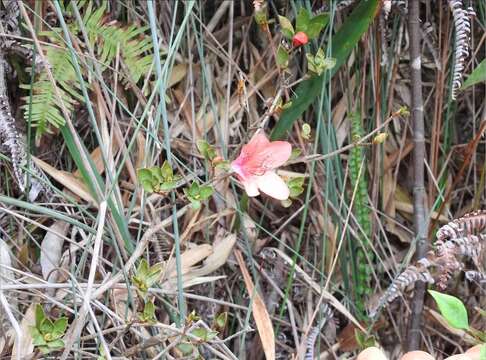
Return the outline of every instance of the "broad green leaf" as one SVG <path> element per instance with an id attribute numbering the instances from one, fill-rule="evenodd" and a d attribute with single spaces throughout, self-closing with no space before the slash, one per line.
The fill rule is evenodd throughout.
<path id="1" fill-rule="evenodd" d="M 469 328 L 467 311 L 462 301 L 456 297 L 446 294 L 431 290 L 429 292 L 436 302 L 441 313 L 449 324 L 451 326 L 458 329 L 463 329 L 467 330 Z"/>
<path id="2" fill-rule="evenodd" d="M 467 79 L 462 86 L 461 89 L 462 90 L 474 85 L 480 82 L 486 81 L 486 59 L 483 59 L 482 61 L 474 70 L 468 77 Z"/>
<path id="3" fill-rule="evenodd" d="M 289 55 L 287 51 L 281 46 L 279 46 L 277 52 L 277 58 L 276 56 L 277 65 L 282 68 L 286 68 L 288 67 L 289 59 Z"/>
<path id="4" fill-rule="evenodd" d="M 308 10 L 304 8 L 301 8 L 298 13 L 296 20 L 296 32 L 301 32 L 299 31 L 305 32 L 308 36 L 307 31 L 307 30 L 311 20 L 311 18 Z"/>
<path id="5" fill-rule="evenodd" d="M 152 180 L 145 180 L 141 181 L 141 183 L 142 186 L 146 192 L 152 192 L 154 191 L 154 187 L 153 182 Z"/>
<path id="6" fill-rule="evenodd" d="M 192 330 L 191 334 L 199 338 L 204 341 L 206 341 L 207 340 L 208 332 L 209 331 L 204 328 L 197 328 L 193 330 Z"/>
<path id="7" fill-rule="evenodd" d="M 330 76 L 327 74 L 312 78 L 301 83 L 296 90 L 296 95 L 292 102 L 292 106 L 283 112 L 280 118 L 272 132 L 271 139 L 276 140 L 285 137 L 287 131 L 290 130 L 293 124 L 307 109 L 314 101 L 316 97 L 320 94 L 322 89 L 330 79 L 340 68 L 346 61 L 351 52 L 354 48 L 375 17 L 378 9 L 379 0 L 370 0 L 368 1 L 361 1 L 352 13 L 345 21 L 341 27 L 332 38 L 332 52 L 331 56 L 336 59 L 336 66 L 332 68 Z"/>
<path id="8" fill-rule="evenodd" d="M 329 21 L 329 15 L 327 14 L 321 14 L 317 16 L 316 16 L 310 20 L 309 25 L 308 23 L 306 34 L 308 35 L 309 39 L 313 39 L 316 38 Z"/>
<path id="9" fill-rule="evenodd" d="M 278 16 L 282 32 L 283 35 L 288 38 L 291 39 L 295 32 L 290 20 L 283 16 L 278 15 L 280 16 Z"/>

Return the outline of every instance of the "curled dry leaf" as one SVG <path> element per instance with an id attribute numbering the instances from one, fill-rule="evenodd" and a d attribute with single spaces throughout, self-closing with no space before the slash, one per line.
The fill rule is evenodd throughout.
<path id="1" fill-rule="evenodd" d="M 64 238 L 69 228 L 69 224 L 62 221 L 57 221 L 52 225 L 51 225 L 42 242 L 41 246 L 40 263 L 44 280 L 52 283 L 57 281 L 58 274 L 56 270 L 59 266 L 64 242 Z"/>
<path id="2" fill-rule="evenodd" d="M 241 270 L 245 284 L 250 295 L 253 299 L 252 306 L 252 312 L 262 344 L 266 359 L 271 360 L 275 359 L 275 338 L 271 319 L 266 308 L 265 304 L 256 290 L 255 290 L 253 282 L 247 269 L 243 258 L 241 254 L 238 250 L 235 250 L 235 255 Z"/>
<path id="3" fill-rule="evenodd" d="M 85 183 L 79 178 L 78 178 L 71 173 L 70 172 L 58 170 L 47 163 L 37 158 L 33 157 L 32 158 L 36 165 L 48 174 L 67 189 L 79 197 L 87 202 L 91 205 L 95 205 L 96 203 L 95 199 L 91 195 Z"/>

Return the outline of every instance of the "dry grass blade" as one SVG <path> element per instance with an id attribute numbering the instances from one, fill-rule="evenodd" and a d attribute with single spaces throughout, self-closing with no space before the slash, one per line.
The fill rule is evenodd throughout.
<path id="1" fill-rule="evenodd" d="M 265 305 L 258 292 L 255 288 L 253 282 L 247 269 L 242 254 L 238 249 L 234 253 L 240 268 L 248 292 L 252 300 L 252 313 L 254 318 L 264 351 L 267 360 L 275 360 L 275 340 L 273 326 Z"/>

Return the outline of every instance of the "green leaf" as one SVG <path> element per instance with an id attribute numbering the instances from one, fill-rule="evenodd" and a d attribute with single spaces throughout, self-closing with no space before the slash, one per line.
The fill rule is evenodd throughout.
<path id="1" fill-rule="evenodd" d="M 145 303 L 145 304 L 143 312 L 143 316 L 145 321 L 154 320 L 155 318 L 155 306 L 153 301 L 149 301 Z"/>
<path id="2" fill-rule="evenodd" d="M 199 194 L 199 185 L 198 183 L 194 181 L 189 188 L 188 192 L 189 196 L 194 198 L 198 196 Z"/>
<path id="3" fill-rule="evenodd" d="M 54 332 L 57 332 L 61 334 L 64 334 L 68 324 L 68 320 L 67 317 L 61 317 L 54 322 Z"/>
<path id="4" fill-rule="evenodd" d="M 198 200 L 190 198 L 191 204 L 193 209 L 196 210 L 200 209 L 201 205 L 201 202 Z"/>
<path id="5" fill-rule="evenodd" d="M 474 70 L 468 77 L 466 81 L 464 83 L 461 88 L 461 90 L 463 90 L 480 82 L 486 81 L 486 59 L 483 59 L 482 61 Z"/>
<path id="6" fill-rule="evenodd" d="M 39 331 L 40 329 L 42 321 L 45 319 L 45 314 L 43 309 L 41 305 L 39 304 L 37 304 L 35 310 L 35 326 Z"/>
<path id="7" fill-rule="evenodd" d="M 146 259 L 144 258 L 143 257 L 137 269 L 137 277 L 138 277 L 143 280 L 145 280 L 148 275 L 149 271 L 149 265 Z"/>
<path id="8" fill-rule="evenodd" d="M 327 14 L 321 14 L 311 19 L 307 27 L 306 33 L 309 39 L 310 40 L 316 38 L 325 26 L 328 24 L 329 20 L 329 15 Z"/>
<path id="9" fill-rule="evenodd" d="M 208 149 L 209 149 L 210 145 L 204 140 L 198 140 L 196 144 L 197 147 L 200 154 L 206 157 Z"/>
<path id="10" fill-rule="evenodd" d="M 291 39 L 295 32 L 290 20 L 283 16 L 278 15 L 280 16 L 278 16 L 281 28 L 282 34 L 286 37 L 290 39 Z"/>
<path id="11" fill-rule="evenodd" d="M 216 317 L 215 322 L 215 327 L 220 330 L 224 329 L 226 325 L 228 317 L 228 312 L 222 312 Z"/>
<path id="12" fill-rule="evenodd" d="M 41 323 L 40 326 L 39 330 L 41 334 L 46 334 L 51 333 L 54 329 L 54 325 L 50 319 L 46 318 L 44 318 Z"/>
<path id="13" fill-rule="evenodd" d="M 168 179 L 172 178 L 173 174 L 173 170 L 167 160 L 165 160 L 161 168 L 163 179 Z"/>
<path id="14" fill-rule="evenodd" d="M 281 68 L 286 68 L 288 67 L 289 59 L 289 55 L 288 53 L 283 46 L 280 45 L 278 48 L 277 53 L 276 62 L 277 60 L 277 65 Z"/>
<path id="15" fill-rule="evenodd" d="M 346 61 L 351 52 L 354 48 L 375 17 L 378 9 L 379 0 L 360 1 L 352 13 L 333 37 L 332 40 L 332 57 L 336 59 L 336 65 L 331 71 L 330 76 L 326 74 L 303 81 L 298 87 L 296 91 L 296 96 L 292 101 L 292 106 L 283 112 L 271 135 L 271 140 L 276 140 L 285 137 L 287 131 L 290 130 L 293 124 L 307 109 L 314 101 L 316 97 L 320 94 L 322 89 L 332 77 Z"/>
<path id="16" fill-rule="evenodd" d="M 64 347 L 65 345 L 63 340 L 61 339 L 58 339 L 51 341 L 47 343 L 47 346 L 51 349 L 59 349 Z"/>
<path id="17" fill-rule="evenodd" d="M 184 356 L 187 356 L 192 354 L 194 350 L 194 346 L 190 343 L 181 342 L 175 347 L 180 350 Z"/>
<path id="18" fill-rule="evenodd" d="M 304 177 L 295 177 L 288 181 L 288 186 L 291 187 L 301 187 L 304 185 L 305 179 Z"/>
<path id="19" fill-rule="evenodd" d="M 296 21 L 296 32 L 301 32 L 299 31 L 305 32 L 308 36 L 307 31 L 307 30 L 311 20 L 310 14 L 308 10 L 304 8 L 301 8 L 297 16 Z"/>
<path id="20" fill-rule="evenodd" d="M 159 186 L 159 190 L 162 191 L 169 191 L 177 187 L 177 183 L 174 181 L 168 181 L 161 183 Z"/>
<path id="21" fill-rule="evenodd" d="M 208 330 L 207 330 L 204 328 L 197 328 L 193 330 L 192 330 L 191 334 L 199 338 L 204 341 L 206 341 L 207 340 Z"/>
<path id="22" fill-rule="evenodd" d="M 206 200 L 207 199 L 213 194 L 214 190 L 212 187 L 213 186 L 201 186 L 199 190 L 200 199 L 202 200 Z"/>
<path id="23" fill-rule="evenodd" d="M 428 293 L 429 292 L 436 302 L 441 313 L 450 325 L 451 326 L 458 329 L 463 329 L 467 330 L 469 327 L 467 310 L 461 300 L 453 296 L 435 291 L 429 289 Z"/>
<path id="24" fill-rule="evenodd" d="M 137 172 L 138 180 L 141 181 L 152 180 L 153 175 L 151 170 L 147 168 L 140 168 L 142 169 L 138 169 Z"/>

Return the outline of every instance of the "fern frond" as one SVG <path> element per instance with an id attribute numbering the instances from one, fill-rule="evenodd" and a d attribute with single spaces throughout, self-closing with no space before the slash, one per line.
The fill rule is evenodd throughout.
<path id="1" fill-rule="evenodd" d="M 65 120 L 60 110 L 58 101 L 55 95 L 54 89 L 45 72 L 42 72 L 32 86 L 33 90 L 31 108 L 29 105 L 29 97 L 25 98 L 26 102 L 23 106 L 25 111 L 24 116 L 26 120 L 30 118 L 32 126 L 36 128 L 36 138 L 38 139 L 44 134 L 49 131 L 50 127 L 58 128 L 65 125 Z M 68 111 L 72 111 L 77 101 L 82 99 L 80 92 L 80 88 L 74 67 L 67 51 L 51 47 L 46 50 L 46 55 L 54 77 L 57 81 L 60 94 L 65 105 Z M 31 86 L 23 85 L 23 89 Z"/>
<path id="2" fill-rule="evenodd" d="M 134 25 L 126 27 L 119 26 L 115 21 L 107 23 L 105 18 L 106 2 L 102 2 L 101 6 L 95 9 L 92 1 L 76 1 L 78 8 L 83 10 L 82 21 L 88 37 L 89 46 L 95 50 L 98 60 L 103 64 L 102 70 L 106 69 L 115 58 L 118 51 L 128 70 L 130 80 L 136 83 L 149 72 L 153 59 L 153 47 L 150 38 L 144 34 L 146 27 L 138 27 Z M 32 109 L 29 114 L 29 106 L 24 104 L 25 118 L 31 118 L 32 125 L 37 128 L 36 137 L 38 138 L 52 127 L 57 128 L 63 126 L 65 122 L 54 95 L 54 90 L 45 73 L 41 73 L 33 85 Z M 56 80 L 64 103 L 68 111 L 72 111 L 77 102 L 83 101 L 78 77 L 68 51 L 63 49 L 49 47 L 46 54 L 53 76 Z M 48 37 L 51 42 L 60 46 L 64 46 L 61 29 L 54 29 L 41 35 Z M 70 32 L 75 35 L 80 33 L 79 24 L 73 23 L 68 25 Z M 72 3 L 66 9 L 67 13 L 72 12 Z M 127 84 L 129 79 L 122 79 Z"/>

